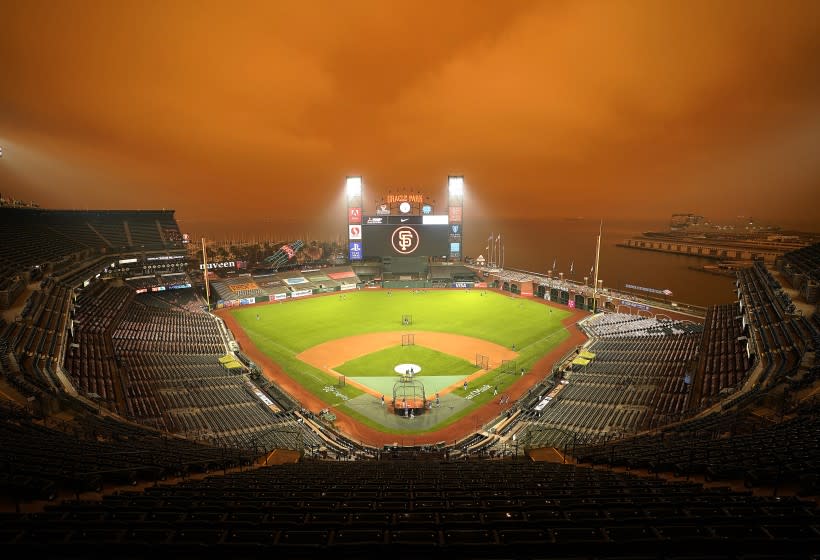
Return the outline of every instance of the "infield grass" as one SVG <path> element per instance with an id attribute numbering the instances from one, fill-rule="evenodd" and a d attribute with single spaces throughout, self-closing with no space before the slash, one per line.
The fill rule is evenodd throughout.
<path id="1" fill-rule="evenodd" d="M 479 369 L 472 364 L 463 359 L 421 346 L 398 346 L 387 348 L 354 359 L 334 368 L 338 372 L 350 377 L 397 377 L 398 373 L 393 369 L 400 364 L 418 364 L 422 368 L 418 375 L 426 377 L 439 376 L 468 376 Z"/>

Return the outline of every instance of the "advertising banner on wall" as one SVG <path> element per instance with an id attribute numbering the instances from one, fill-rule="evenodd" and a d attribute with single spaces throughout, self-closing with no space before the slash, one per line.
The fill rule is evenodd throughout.
<path id="1" fill-rule="evenodd" d="M 271 301 L 278 301 L 285 300 L 287 297 L 287 293 L 275 293 L 277 294 L 273 294 Z"/>
<path id="2" fill-rule="evenodd" d="M 341 284 L 340 289 L 340 290 L 344 291 L 348 290 L 352 290 L 356 288 L 356 284 Z"/>
<path id="3" fill-rule="evenodd" d="M 634 302 L 627 300 L 620 300 L 620 304 L 626 306 L 646 311 L 650 311 L 650 307 L 647 305 Z"/>
<path id="4" fill-rule="evenodd" d="M 359 207 L 348 208 L 348 224 L 360 224 L 362 219 L 362 209 Z"/>
<path id="5" fill-rule="evenodd" d="M 363 256 L 363 252 L 362 243 L 358 241 L 350 241 L 349 244 L 349 260 L 362 260 Z"/>
<path id="6" fill-rule="evenodd" d="M 362 227 L 359 225 L 349 225 L 349 240 L 362 240 Z"/>
<path id="7" fill-rule="evenodd" d="M 296 290 L 291 293 L 291 297 L 295 298 L 302 297 L 310 295 L 312 295 L 312 290 L 308 289 L 305 289 L 301 290 Z"/>

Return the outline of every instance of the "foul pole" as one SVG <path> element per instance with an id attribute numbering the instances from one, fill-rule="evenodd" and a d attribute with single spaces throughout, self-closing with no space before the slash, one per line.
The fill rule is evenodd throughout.
<path id="1" fill-rule="evenodd" d="M 202 244 L 203 262 L 203 271 L 206 293 L 206 299 L 207 311 L 210 312 L 210 296 L 208 274 L 207 257 L 205 240 L 204 236 L 201 240 Z"/>
<path id="2" fill-rule="evenodd" d="M 602 219 L 599 226 L 599 234 L 597 238 L 596 251 L 595 262 L 593 286 L 593 312 L 597 310 L 597 288 L 598 284 L 599 264 L 600 249 L 602 229 Z"/>

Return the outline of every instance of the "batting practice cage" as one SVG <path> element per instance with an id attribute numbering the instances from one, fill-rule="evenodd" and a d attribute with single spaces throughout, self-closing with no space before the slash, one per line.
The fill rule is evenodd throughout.
<path id="1" fill-rule="evenodd" d="M 403 416 L 417 415 L 423 413 L 427 405 L 424 386 L 422 382 L 408 375 L 402 375 L 399 381 L 394 384 L 393 391 L 393 407 L 396 414 Z"/>

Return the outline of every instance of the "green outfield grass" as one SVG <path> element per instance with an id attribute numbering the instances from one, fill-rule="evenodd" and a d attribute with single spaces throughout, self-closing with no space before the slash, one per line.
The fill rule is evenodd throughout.
<path id="1" fill-rule="evenodd" d="M 421 346 L 403 346 L 399 345 L 358 357 L 334 368 L 338 372 L 350 377 L 362 378 L 367 377 L 395 377 L 399 375 L 393 370 L 398 364 L 409 363 L 418 364 L 422 369 L 418 375 L 424 377 L 457 375 L 462 376 L 470 375 L 479 369 L 472 364 L 463 359 Z"/>
<path id="2" fill-rule="evenodd" d="M 343 298 L 336 294 L 283 303 L 237 308 L 230 311 L 257 347 L 281 367 L 286 373 L 329 405 L 339 407 L 360 421 L 379 429 L 386 429 L 377 421 L 345 407 L 345 400 L 361 395 L 361 391 L 349 384 L 330 392 L 326 389 L 337 384 L 336 378 L 297 359 L 297 354 L 322 342 L 365 333 L 402 330 L 446 332 L 481 338 L 510 348 L 515 343 L 518 354 L 517 367 L 528 369 L 540 358 L 569 336 L 561 322 L 570 312 L 526 299 L 477 290 L 433 290 L 429 291 L 395 290 L 389 296 L 387 290 L 346 291 Z M 514 376 L 502 375 L 494 369 L 474 382 L 498 385 L 500 391 L 515 381 Z M 491 392 L 472 399 L 469 407 L 432 428 L 437 429 L 463 416 L 492 398 Z M 402 315 L 412 315 L 412 326 L 402 327 Z"/>

